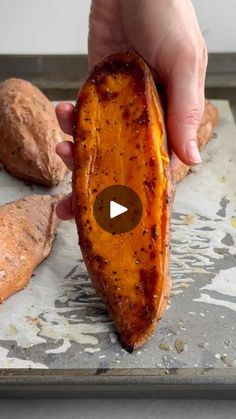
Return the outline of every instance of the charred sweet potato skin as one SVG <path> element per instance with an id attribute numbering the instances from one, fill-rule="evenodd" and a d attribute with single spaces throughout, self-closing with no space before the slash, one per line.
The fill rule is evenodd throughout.
<path id="1" fill-rule="evenodd" d="M 57 185 L 64 177 L 67 171 L 66 167 L 55 151 L 56 145 L 60 142 L 71 138 L 64 134 L 59 127 L 56 117 L 54 107 L 42 92 L 35 86 L 25 80 L 12 78 L 0 83 L 0 160 L 8 171 L 17 177 L 32 182 L 42 184 L 49 187 Z"/>
<path id="2" fill-rule="evenodd" d="M 55 210 L 57 204 L 59 200 L 59 196 L 39 195 L 33 195 L 0 206 L 0 302 L 4 301 L 13 294 L 25 287 L 28 283 L 34 270 L 48 255 L 51 249 L 58 221 Z"/>
<path id="3" fill-rule="evenodd" d="M 79 235 L 79 242 L 88 271 L 97 290 L 103 299 L 113 319 L 123 345 L 129 352 L 142 345 L 152 333 L 167 304 L 170 288 L 169 263 L 170 186 L 169 160 L 166 149 L 166 139 L 161 106 L 150 71 L 142 59 L 133 54 L 117 54 L 107 58 L 96 67 L 80 90 L 75 111 L 73 190 L 73 207 Z M 96 196 L 105 188 L 115 184 L 130 186 L 139 196 L 143 205 L 143 214 L 140 223 L 130 232 L 117 235 L 113 235 L 103 230 L 96 222 L 93 212 L 93 207 Z"/>

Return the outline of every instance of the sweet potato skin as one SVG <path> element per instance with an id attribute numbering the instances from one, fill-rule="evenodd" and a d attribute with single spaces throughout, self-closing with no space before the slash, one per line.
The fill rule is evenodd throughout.
<path id="1" fill-rule="evenodd" d="M 39 89 L 28 82 L 20 79 L 11 78 L 0 84 L 0 159 L 7 170 L 17 177 L 29 181 L 45 185 L 50 187 L 58 184 L 64 177 L 67 171 L 66 167 L 55 151 L 56 144 L 62 141 L 71 139 L 60 130 L 56 117 L 53 105 Z"/>
<path id="2" fill-rule="evenodd" d="M 60 196 L 38 195 L 32 195 L 19 200 L 2 205 L 0 205 L 0 301 L 6 300 L 10 296 L 25 287 L 29 281 L 34 270 L 48 255 L 51 249 L 58 221 L 55 211 L 56 203 L 57 205 Z"/>
<path id="3" fill-rule="evenodd" d="M 83 86 L 78 97 L 75 115 L 73 189 L 73 207 L 79 235 L 79 242 L 87 268 L 93 283 L 104 301 L 113 319 L 123 345 L 127 350 L 131 351 L 141 346 L 152 333 L 167 304 L 170 290 L 169 261 L 169 235 L 170 213 L 169 197 L 171 193 L 169 159 L 166 150 L 166 138 L 161 106 L 150 71 L 142 59 L 133 54 L 117 54 L 106 59 L 96 67 Z M 113 235 L 101 229 L 96 222 L 93 212 L 93 206 L 96 195 L 106 187 L 114 184 L 121 184 L 131 187 L 139 196 L 143 204 L 143 215 L 141 221 L 131 232 L 118 235 Z"/>

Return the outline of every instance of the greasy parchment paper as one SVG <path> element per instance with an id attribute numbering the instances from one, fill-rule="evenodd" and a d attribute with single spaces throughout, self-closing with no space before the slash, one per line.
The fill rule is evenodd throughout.
<path id="1" fill-rule="evenodd" d="M 48 258 L 35 272 L 28 287 L 10 298 L 0 306 L 0 368 L 135 368 L 181 368 L 236 367 L 236 127 L 227 101 L 215 101 L 221 116 L 219 125 L 215 130 L 215 137 L 203 152 L 203 164 L 197 168 L 178 185 L 175 201 L 172 228 L 172 249 L 171 268 L 173 284 L 171 303 L 152 338 L 143 348 L 132 354 L 127 354 L 117 341 L 112 322 L 92 286 L 85 269 L 77 243 L 77 235 L 74 222 L 61 222 L 51 254 Z M 28 186 L 23 182 L 15 179 L 2 169 L 0 173 L 0 204 L 33 193 L 48 193 L 47 189 L 35 186 Z M 70 191 L 70 174 L 62 185 L 49 192 Z"/>

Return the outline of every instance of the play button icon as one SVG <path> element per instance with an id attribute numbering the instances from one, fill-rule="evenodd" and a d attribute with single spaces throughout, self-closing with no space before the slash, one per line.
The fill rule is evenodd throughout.
<path id="1" fill-rule="evenodd" d="M 116 217 L 128 211 L 128 208 L 115 202 L 116 201 L 111 201 L 110 204 L 110 217 L 111 219 Z"/>
<path id="2" fill-rule="evenodd" d="M 101 228 L 112 234 L 118 234 L 127 233 L 135 228 L 141 220 L 143 208 L 142 207 L 142 203 L 136 192 L 131 188 L 124 185 L 112 185 L 106 188 L 105 188 L 96 196 L 93 209 L 94 214 L 96 221 Z"/>

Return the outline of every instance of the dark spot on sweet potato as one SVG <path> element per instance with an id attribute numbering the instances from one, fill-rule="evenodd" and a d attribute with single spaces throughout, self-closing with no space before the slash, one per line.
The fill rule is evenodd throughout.
<path id="1" fill-rule="evenodd" d="M 151 236 L 154 241 L 156 241 L 158 238 L 158 232 L 156 224 L 152 226 L 150 232 L 151 230 Z"/>
<path id="2" fill-rule="evenodd" d="M 148 111 L 146 107 L 145 107 L 142 112 L 140 116 L 137 118 L 135 122 L 139 124 L 140 125 L 148 125 L 149 121 L 150 121 Z"/>
<path id="3" fill-rule="evenodd" d="M 151 253 L 150 251 L 150 260 L 152 260 L 156 258 L 156 253 L 152 251 Z"/>
<path id="4" fill-rule="evenodd" d="M 95 67 L 93 72 L 90 77 L 91 83 L 95 85 L 95 86 L 99 86 L 105 84 L 106 84 L 106 75 L 102 74 L 101 72 L 97 71 L 97 67 Z"/>
<path id="5" fill-rule="evenodd" d="M 149 161 L 149 165 L 150 167 L 154 167 L 155 165 L 155 159 L 152 157 L 150 157 Z"/>
<path id="6" fill-rule="evenodd" d="M 154 268 L 150 270 L 141 269 L 140 272 L 140 289 L 141 289 L 144 296 L 145 306 L 144 304 L 143 311 L 144 320 L 149 321 L 153 319 L 155 315 L 155 304 L 153 296 L 154 296 L 155 292 L 156 284 L 158 280 L 158 276 L 159 276 L 157 271 L 156 268 Z"/>
<path id="7" fill-rule="evenodd" d="M 117 92 L 110 91 L 109 89 L 103 90 L 99 88 L 97 88 L 98 96 L 99 94 L 99 99 L 102 101 L 108 101 L 113 100 L 118 97 L 119 93 Z"/>
<path id="8" fill-rule="evenodd" d="M 129 119 L 130 115 L 130 111 L 128 107 L 126 106 L 123 112 L 122 113 L 122 118 L 126 120 Z"/>
<path id="9" fill-rule="evenodd" d="M 107 264 L 107 260 L 102 257 L 103 256 L 98 255 L 94 255 L 93 257 L 93 261 L 94 265 L 97 265 L 97 269 L 99 270 L 103 269 L 106 265 Z"/>

